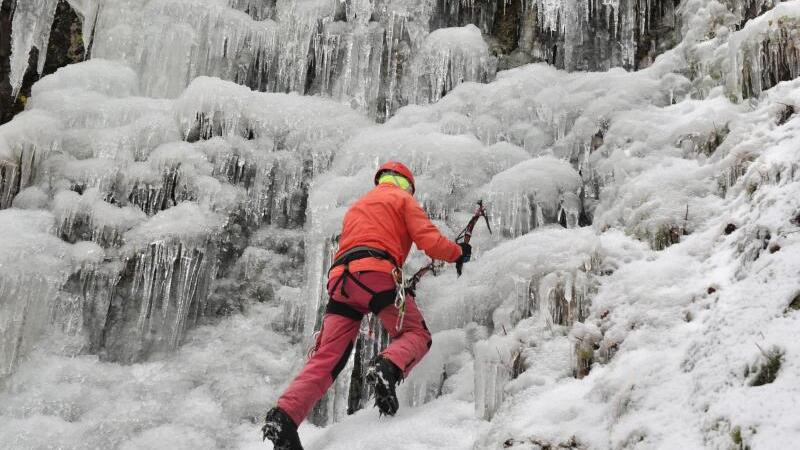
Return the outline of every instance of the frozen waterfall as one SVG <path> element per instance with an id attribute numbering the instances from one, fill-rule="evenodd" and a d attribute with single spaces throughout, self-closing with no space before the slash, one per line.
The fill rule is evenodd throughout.
<path id="1" fill-rule="evenodd" d="M 797 438 L 794 416 L 800 322 L 797 278 L 800 74 L 800 0 L 506 0 L 497 2 L 464 0 L 3 0 L 0 22 L 0 117 L 15 117 L 0 127 L 0 448 L 262 448 L 257 429 L 263 415 L 304 362 L 326 304 L 325 284 L 347 207 L 372 187 L 375 167 L 391 158 L 405 162 L 415 174 L 418 200 L 445 235 L 456 236 L 480 199 L 489 207 L 490 234 L 481 221 L 473 234 L 474 257 L 459 278 L 449 266 L 419 282 L 417 299 L 434 337 L 430 352 L 398 389 L 402 410 L 390 421 L 377 418 L 364 377 L 367 365 L 390 341 L 377 319 L 367 315 L 345 369 L 299 431 L 308 448 L 334 449 L 667 448 L 790 448 Z M 404 267 L 407 276 L 429 261 L 415 250 Z"/>

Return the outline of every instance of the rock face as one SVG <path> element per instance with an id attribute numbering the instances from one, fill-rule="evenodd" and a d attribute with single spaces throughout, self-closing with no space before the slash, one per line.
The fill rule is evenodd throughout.
<path id="1" fill-rule="evenodd" d="M 583 0 L 559 2 L 536 0 L 511 0 L 513 1 L 437 2 L 437 12 L 432 19 L 433 26 L 463 26 L 470 23 L 477 25 L 494 44 L 493 49 L 501 58 L 500 68 L 509 68 L 528 62 L 545 62 L 566 70 L 606 70 L 612 67 L 621 67 L 633 70 L 647 67 L 657 55 L 672 47 L 680 40 L 678 16 L 675 11 L 681 0 L 624 0 L 617 2 L 607 2 L 596 0 Z"/>
<path id="2" fill-rule="evenodd" d="M 0 123 L 5 123 L 11 120 L 15 114 L 24 109 L 24 104 L 18 99 L 14 99 L 12 95 L 12 88 L 9 80 L 10 74 L 10 66 L 9 61 L 11 53 L 11 34 L 12 12 L 15 0 L 3 0 L 0 10 Z M 27 92 L 29 93 L 31 83 L 29 83 Z"/>

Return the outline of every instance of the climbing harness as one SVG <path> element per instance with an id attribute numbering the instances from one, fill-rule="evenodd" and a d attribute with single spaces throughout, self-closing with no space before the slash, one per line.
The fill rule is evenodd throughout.
<path id="1" fill-rule="evenodd" d="M 424 275 L 430 272 L 436 275 L 436 271 L 445 264 L 439 261 L 432 261 L 427 265 L 419 270 L 410 278 L 406 279 L 402 269 L 391 255 L 384 250 L 363 246 L 358 246 L 347 251 L 337 258 L 331 265 L 331 269 L 338 266 L 344 266 L 344 271 L 329 292 L 330 297 L 336 289 L 340 289 L 340 293 L 343 297 L 348 298 L 344 287 L 348 280 L 353 282 L 360 288 L 372 295 L 369 305 L 371 312 L 376 315 L 386 307 L 392 305 L 398 310 L 398 317 L 396 328 L 398 332 L 402 330 L 406 311 L 406 293 L 414 294 L 417 284 Z M 370 257 L 390 261 L 394 267 L 391 273 L 395 286 L 391 290 L 376 292 L 357 279 L 349 269 L 349 265 L 352 261 Z M 465 228 L 460 232 L 454 241 L 469 244 L 475 227 L 478 221 L 483 217 L 490 233 L 492 232 L 485 206 L 481 200 L 477 202 L 478 207 Z M 330 298 L 325 313 L 341 315 L 359 321 L 364 315 L 345 303 L 336 301 Z"/>
<path id="2" fill-rule="evenodd" d="M 326 314 L 334 314 L 361 321 L 363 314 L 345 303 L 334 300 L 331 296 L 336 289 L 340 289 L 340 294 L 347 299 L 348 295 L 345 289 L 345 284 L 350 281 L 372 296 L 369 305 L 370 311 L 376 315 L 386 307 L 393 305 L 398 309 L 399 316 L 397 330 L 401 331 L 405 310 L 405 286 L 403 282 L 403 273 L 393 257 L 386 251 L 365 246 L 359 246 L 347 251 L 332 263 L 331 269 L 338 266 L 344 266 L 343 273 L 332 287 L 329 293 L 330 298 L 326 310 Z M 369 257 L 387 260 L 394 266 L 392 275 L 395 287 L 389 290 L 377 292 L 368 287 L 352 274 L 349 269 L 349 262 Z"/>

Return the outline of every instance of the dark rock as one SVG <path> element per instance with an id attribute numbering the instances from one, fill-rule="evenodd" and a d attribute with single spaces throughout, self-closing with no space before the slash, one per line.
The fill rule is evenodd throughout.
<path id="1" fill-rule="evenodd" d="M 746 2 L 742 2 L 746 5 L 742 13 L 742 18 L 738 28 L 741 28 L 749 21 L 763 14 L 773 8 L 775 4 L 784 0 L 753 0 Z"/>
<path id="2" fill-rule="evenodd" d="M 773 347 L 766 351 L 767 352 L 762 351 L 763 355 L 763 360 L 759 362 L 751 372 L 755 371 L 755 376 L 749 383 L 750 386 L 756 387 L 772 383 L 776 379 L 782 365 L 785 353 L 785 351 L 777 347 Z"/>
<path id="3" fill-rule="evenodd" d="M 23 80 L 20 92 L 16 98 L 13 97 L 12 87 L 10 83 L 11 32 L 12 25 L 14 0 L 2 0 L 2 6 L 0 10 L 0 124 L 8 122 L 17 114 L 23 111 L 33 83 L 39 78 L 36 72 L 36 62 L 38 58 L 38 50 L 33 49 L 29 56 L 28 68 Z"/>
<path id="4" fill-rule="evenodd" d="M 83 61 L 86 53 L 83 41 L 81 17 L 70 7 L 68 2 L 63 0 L 58 3 L 49 41 L 45 63 L 41 77 L 54 73 L 61 67 Z"/>
<path id="5" fill-rule="evenodd" d="M 800 293 L 797 293 L 792 300 L 788 306 L 789 311 L 790 310 L 800 310 Z"/>
<path id="6" fill-rule="evenodd" d="M 724 232 L 725 235 L 729 235 L 736 231 L 737 227 L 735 224 L 730 223 L 725 227 Z"/>
<path id="7" fill-rule="evenodd" d="M 495 8 L 498 12 L 495 16 L 495 20 L 493 24 L 493 35 L 497 41 L 497 45 L 498 54 L 510 54 L 518 47 L 519 31 L 519 25 L 523 8 L 521 0 L 511 0 L 507 2 L 504 0 L 496 0 Z"/>

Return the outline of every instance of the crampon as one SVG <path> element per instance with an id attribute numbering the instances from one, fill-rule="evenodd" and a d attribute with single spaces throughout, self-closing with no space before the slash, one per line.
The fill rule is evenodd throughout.
<path id="1" fill-rule="evenodd" d="M 278 408 L 274 408 L 267 412 L 265 420 L 265 424 L 262 428 L 263 436 L 264 440 L 269 439 L 273 444 L 275 450 L 303 450 L 297 431 L 297 427 L 289 416 L 282 410 Z"/>
<path id="2" fill-rule="evenodd" d="M 394 416 L 399 408 L 399 403 L 396 394 L 396 387 L 402 379 L 402 373 L 396 365 L 387 359 L 379 356 L 368 370 L 366 376 L 366 380 L 374 389 L 375 406 L 377 407 L 382 415 Z"/>

